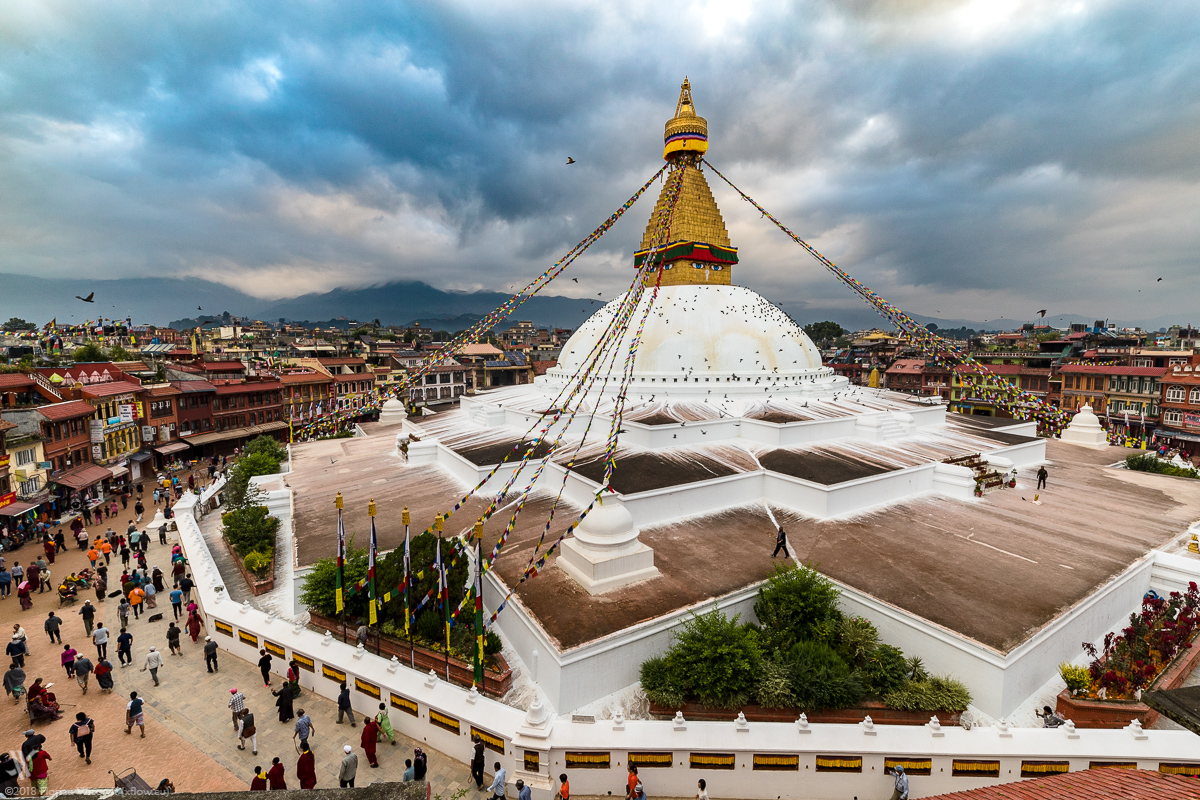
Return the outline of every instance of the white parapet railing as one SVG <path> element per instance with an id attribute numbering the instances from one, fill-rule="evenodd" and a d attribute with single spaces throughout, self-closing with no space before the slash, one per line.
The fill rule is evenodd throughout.
<path id="1" fill-rule="evenodd" d="M 276 655 L 280 673 L 293 658 L 301 665 L 301 688 L 332 700 L 347 682 L 355 709 L 370 715 L 386 702 L 396 729 L 449 755 L 466 760 L 471 752 L 471 735 L 479 733 L 489 751 L 487 761 L 501 761 L 513 782 L 521 777 L 539 800 L 551 800 L 559 773 L 567 773 L 577 795 L 603 795 L 622 792 L 629 762 L 637 764 L 648 795 L 693 796 L 698 778 L 706 779 L 710 795 L 753 799 L 885 796 L 891 789 L 890 765 L 901 762 L 910 775 L 913 798 L 1006 783 L 1028 777 L 1107 766 L 1129 766 L 1158 771 L 1200 770 L 1200 748 L 1191 732 L 1146 730 L 1135 724 L 1120 730 L 1010 728 L 1001 723 L 969 730 L 931 722 L 923 726 L 876 725 L 867 719 L 857 724 L 690 722 L 679 716 L 669 721 L 626 721 L 620 718 L 585 723 L 556 717 L 537 705 L 525 712 L 341 641 L 229 599 L 197 523 L 200 506 L 221 488 L 216 484 L 199 497 L 187 496 L 176 505 L 180 542 L 187 556 L 209 632 L 224 650 L 254 663 L 261 647 Z"/>

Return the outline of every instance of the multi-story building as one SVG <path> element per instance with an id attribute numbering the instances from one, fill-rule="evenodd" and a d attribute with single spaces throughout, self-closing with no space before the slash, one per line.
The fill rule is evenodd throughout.
<path id="1" fill-rule="evenodd" d="M 213 431 L 213 401 L 215 397 L 215 386 L 204 380 L 171 381 L 172 386 L 182 392 L 176 400 L 176 411 L 178 436 L 183 441 L 189 441 L 191 436 Z"/>
<path id="2" fill-rule="evenodd" d="M 334 375 L 334 385 L 336 408 L 359 413 L 367 413 L 363 410 L 373 401 L 375 393 L 374 374 L 365 372 Z"/>
<path id="3" fill-rule="evenodd" d="M 981 378 L 969 367 L 963 364 L 955 367 L 952 377 L 950 402 L 953 410 L 969 415 L 1006 417 L 1010 415 L 998 400 L 997 390 L 999 381 L 1021 389 L 1040 400 L 1047 400 L 1049 389 L 1050 369 L 1016 364 L 987 364 L 986 368 L 992 376 Z"/>
<path id="4" fill-rule="evenodd" d="M 144 403 L 146 414 L 142 430 L 143 441 L 151 450 L 138 455 L 144 460 L 154 459 L 156 467 L 161 467 L 189 448 L 189 443 L 180 440 L 179 427 L 178 406 L 184 394 L 182 390 L 168 383 L 147 387 Z"/>
<path id="5" fill-rule="evenodd" d="M 76 509 L 85 502 L 94 503 L 101 493 L 103 482 L 113 477 L 111 471 L 93 463 L 93 447 L 90 434 L 90 422 L 97 409 L 91 404 L 81 400 L 73 400 L 38 407 L 37 412 L 43 420 L 41 424 L 44 456 L 50 470 L 47 478 L 51 492 L 48 503 L 55 516 L 61 518 L 71 510 Z"/>
<path id="6" fill-rule="evenodd" d="M 141 425 L 145 417 L 140 400 L 144 391 L 140 385 L 123 381 L 113 381 L 84 386 L 81 391 L 82 399 L 92 405 L 95 412 L 90 422 L 93 462 L 112 467 L 126 461 L 142 447 Z"/>
<path id="7" fill-rule="evenodd" d="M 422 378 L 408 389 L 409 400 L 413 403 L 428 405 L 453 402 L 467 392 L 468 370 L 461 365 L 445 365 L 432 368 L 424 374 Z"/>
<path id="8" fill-rule="evenodd" d="M 1137 445 L 1144 444 L 1158 424 L 1160 412 L 1161 380 L 1167 372 L 1166 367 L 1140 367 L 1117 365 L 1083 364 L 1066 364 L 1058 370 L 1062 380 L 1062 407 L 1067 410 L 1076 411 L 1084 405 L 1090 405 L 1097 416 L 1108 419 L 1108 428 L 1113 441 L 1123 442 L 1127 439 L 1136 440 Z"/>
<path id="9" fill-rule="evenodd" d="M 1161 401 L 1161 425 L 1154 431 L 1156 440 L 1167 442 L 1171 446 L 1179 449 L 1192 458 L 1200 454 L 1200 356 L 1193 356 L 1190 363 L 1173 366 L 1161 379 L 1162 390 Z"/>
<path id="10" fill-rule="evenodd" d="M 291 370 L 280 375 L 279 380 L 282 385 L 282 400 L 284 408 L 284 418 L 296 422 L 307 421 L 328 411 L 331 407 L 332 389 L 334 382 L 331 376 L 316 370 Z"/>
<path id="11" fill-rule="evenodd" d="M 886 389 L 928 397 L 941 396 L 946 402 L 950 401 L 951 377 L 950 369 L 922 359 L 906 359 L 902 358 L 895 361 L 886 371 Z"/>
<path id="12" fill-rule="evenodd" d="M 11 457 L 8 453 L 6 439 L 8 433 L 18 427 L 13 423 L 0 419 L 0 510 L 16 502 L 16 493 L 11 489 L 10 466 Z"/>

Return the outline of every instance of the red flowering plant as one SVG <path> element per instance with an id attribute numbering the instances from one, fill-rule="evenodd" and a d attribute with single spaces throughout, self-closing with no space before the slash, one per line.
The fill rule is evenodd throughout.
<path id="1" fill-rule="evenodd" d="M 1200 588 L 1192 581 L 1185 593 L 1173 592 L 1165 599 L 1150 592 L 1143 599 L 1141 611 L 1130 615 L 1129 624 L 1119 635 L 1111 632 L 1106 635 L 1100 649 L 1089 643 L 1083 643 L 1084 650 L 1092 660 L 1088 667 L 1092 683 L 1085 694 L 1095 697 L 1103 688 L 1105 697 L 1111 699 L 1128 699 L 1147 686 L 1182 652 L 1191 647 L 1191 640 L 1200 628 Z"/>

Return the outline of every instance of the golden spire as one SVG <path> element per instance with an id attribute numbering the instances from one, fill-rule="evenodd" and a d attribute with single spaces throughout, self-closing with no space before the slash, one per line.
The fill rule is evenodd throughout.
<path id="1" fill-rule="evenodd" d="M 704 154 L 707 149 L 707 120 L 697 115 L 694 107 L 689 80 L 685 77 L 677 104 L 675 116 L 666 123 L 664 134 L 664 160 L 678 160 L 685 155 L 690 160 Z"/>
<path id="2" fill-rule="evenodd" d="M 657 270 L 645 278 L 648 284 L 661 280 L 662 285 L 682 285 L 731 284 L 731 266 L 738 262 L 736 248 L 732 247 L 723 219 L 703 173 L 699 169 L 700 161 L 707 148 L 707 121 L 696 114 L 689 80 L 684 79 L 674 117 L 665 124 L 664 158 L 671 163 L 673 170 L 682 170 L 680 190 L 666 240 L 661 278 Z M 649 220 L 639 249 L 635 254 L 635 265 L 640 266 L 652 242 L 653 235 L 667 215 L 667 182 L 664 186 Z"/>

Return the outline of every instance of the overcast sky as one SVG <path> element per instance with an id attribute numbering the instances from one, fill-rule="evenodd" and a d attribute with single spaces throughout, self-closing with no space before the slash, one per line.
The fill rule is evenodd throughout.
<path id="1" fill-rule="evenodd" d="M 316 2 L 312 0 L 182 3 L 116 0 L 7 0 L 0 4 L 0 270 L 56 277 L 201 275 L 267 299 L 396 279 L 421 279 L 445 289 L 505 289 L 544 270 L 628 197 L 661 163 L 662 124 L 673 112 L 681 79 L 690 75 L 698 111 L 709 120 L 711 162 L 844 268 L 910 312 L 946 318 L 1026 318 L 1038 309 L 1134 319 L 1193 312 L 1200 288 L 1200 16 L 1194 3 L 887 0 L 848 2 Z M 734 278 L 776 300 L 852 308 L 859 302 L 710 174 L 710 181 L 742 259 Z M 607 296 L 630 282 L 633 252 L 654 202 L 651 194 L 581 260 L 555 293 Z"/>

